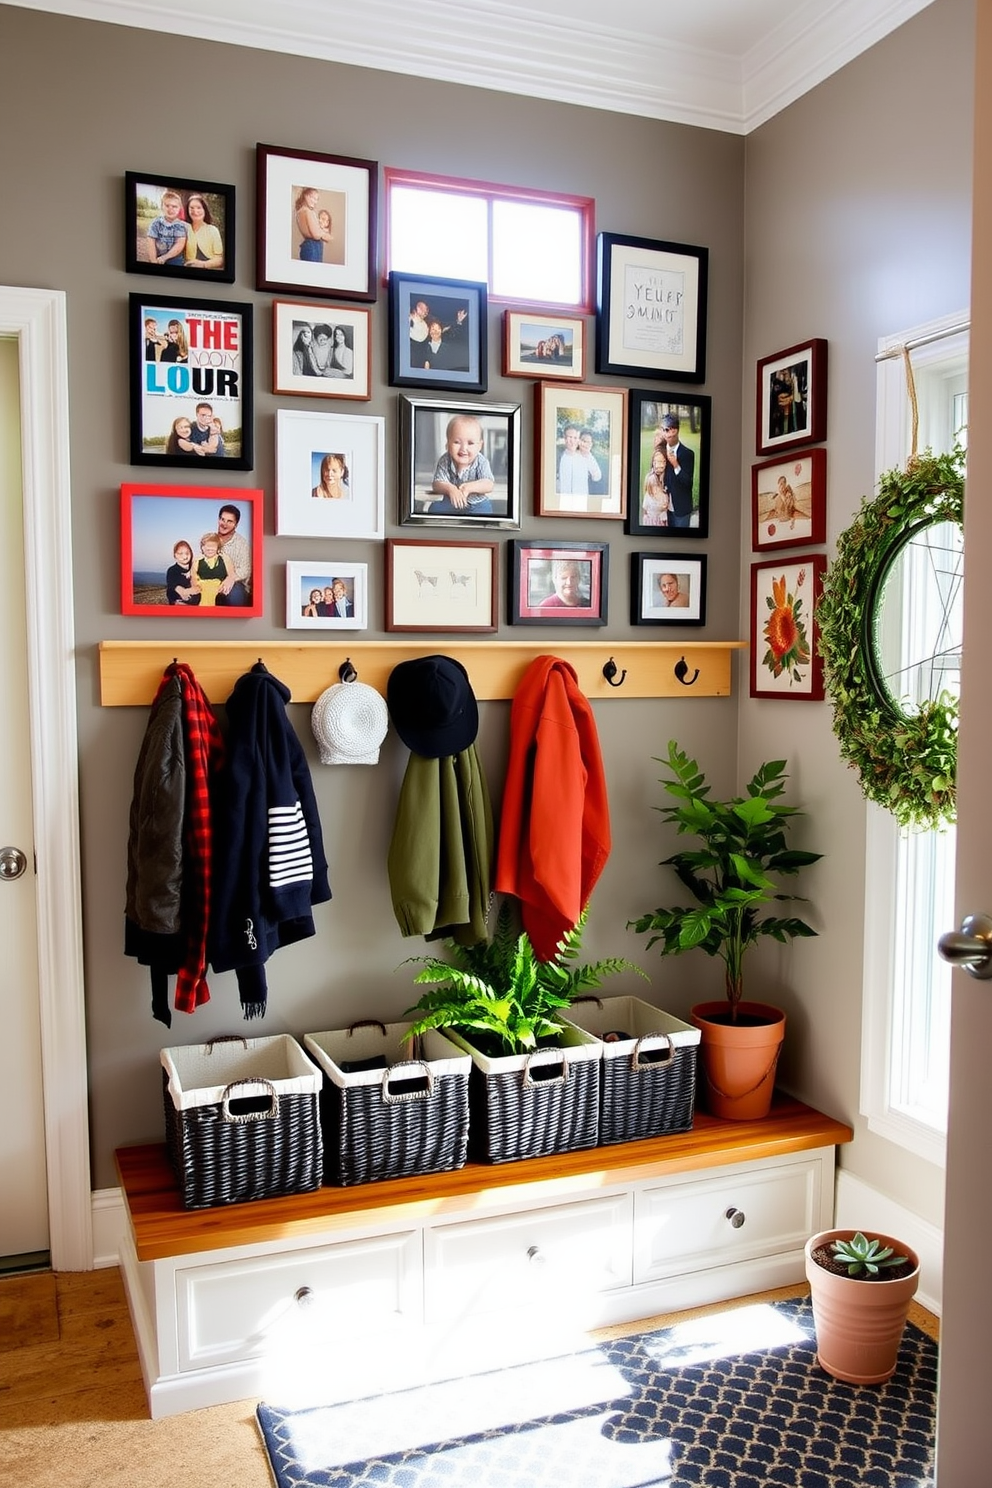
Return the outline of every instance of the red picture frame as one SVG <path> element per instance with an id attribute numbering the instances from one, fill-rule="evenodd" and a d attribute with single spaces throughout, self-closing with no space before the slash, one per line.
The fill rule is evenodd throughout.
<path id="1" fill-rule="evenodd" d="M 820 447 L 752 465 L 751 500 L 751 543 L 753 551 L 767 551 L 820 544 L 826 542 L 826 449 Z"/>
<path id="2" fill-rule="evenodd" d="M 822 583 L 827 561 L 825 554 L 791 555 L 751 565 L 750 604 L 750 697 L 767 699 L 821 701 L 824 697 L 823 661 L 819 653 L 816 608 L 822 592 Z"/>
<path id="3" fill-rule="evenodd" d="M 200 619 L 238 619 L 262 616 L 263 490 L 125 483 L 121 487 L 121 613 L 128 616 L 193 617 Z M 176 548 L 189 547 L 194 570 L 210 545 L 201 542 L 211 532 L 222 537 L 217 550 L 223 563 L 223 550 L 236 536 L 247 540 L 248 575 L 244 576 L 245 549 L 237 543 L 237 568 L 230 555 L 223 573 L 189 582 L 185 579 L 185 553 Z M 231 518 L 225 507 L 237 513 L 231 533 L 224 535 Z M 187 592 L 199 590 L 198 601 Z M 226 594 L 220 589 L 232 579 Z"/>
<path id="4" fill-rule="evenodd" d="M 809 444 L 821 443 L 826 439 L 827 419 L 827 340 L 814 337 L 761 359 L 757 363 L 756 415 L 756 454 L 767 455 Z"/>

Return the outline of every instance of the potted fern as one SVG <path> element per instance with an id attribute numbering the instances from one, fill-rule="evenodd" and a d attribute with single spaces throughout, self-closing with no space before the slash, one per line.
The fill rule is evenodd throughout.
<path id="1" fill-rule="evenodd" d="M 852 1384 L 877 1384 L 889 1379 L 895 1370 L 900 1342 L 919 1281 L 919 1258 L 911 1248 L 886 1235 L 869 1236 L 850 1229 L 833 1229 L 813 1235 L 805 1246 L 805 1269 L 810 1288 L 817 1342 L 817 1358 L 822 1368 L 835 1377 Z"/>
<path id="2" fill-rule="evenodd" d="M 552 960 L 539 961 L 525 932 L 517 932 L 510 899 L 502 900 L 492 939 L 467 947 L 445 940 L 447 959 L 432 955 L 413 959 L 422 966 L 413 981 L 429 988 L 405 1016 L 420 1014 L 408 1029 L 414 1037 L 437 1028 L 473 1056 L 470 1078 L 470 1155 L 495 1162 L 597 1145 L 598 1127 L 600 1041 L 580 1028 L 563 1022 L 559 1016 L 573 1001 L 600 986 L 604 978 L 627 970 L 646 975 L 623 957 L 577 964 L 587 911 L 563 938 Z"/>
<path id="3" fill-rule="evenodd" d="M 787 763 L 782 760 L 765 762 L 748 783 L 745 795 L 716 802 L 697 762 L 670 740 L 666 758 L 658 760 L 669 772 L 662 784 L 676 804 L 656 808 L 678 834 L 695 836 L 700 846 L 681 849 L 664 860 L 696 903 L 656 909 L 627 924 L 638 933 L 650 933 L 649 947 L 658 946 L 662 956 L 682 954 L 697 948 L 724 961 L 726 1001 L 699 1003 L 690 1012 L 693 1023 L 701 1030 L 701 1056 L 709 1110 L 725 1119 L 756 1119 L 768 1114 L 785 1023 L 784 1012 L 768 1004 L 743 999 L 745 953 L 764 935 L 783 943 L 817 934 L 802 918 L 765 912 L 767 906 L 799 897 L 778 889 L 775 879 L 794 874 L 819 860 L 821 854 L 789 848 L 786 828 L 801 811 L 782 802 Z"/>

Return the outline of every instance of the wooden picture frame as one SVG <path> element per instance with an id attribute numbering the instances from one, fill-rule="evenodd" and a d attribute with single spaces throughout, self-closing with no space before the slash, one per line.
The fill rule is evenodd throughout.
<path id="1" fill-rule="evenodd" d="M 511 625 L 557 625 L 602 626 L 607 624 L 609 544 L 605 542 L 577 542 L 548 543 L 538 540 L 512 540 L 510 544 L 510 564 L 508 598 L 508 617 Z"/>
<path id="2" fill-rule="evenodd" d="M 597 237 L 596 373 L 642 378 L 651 377 L 694 383 L 705 382 L 708 248 L 603 232 Z"/>
<path id="3" fill-rule="evenodd" d="M 199 619 L 243 619 L 262 615 L 263 542 L 263 490 L 124 483 L 120 492 L 121 538 L 120 562 L 121 614 L 133 616 L 192 617 Z M 189 548 L 190 567 L 198 571 L 201 557 L 212 571 L 185 577 L 186 556 L 179 548 Z M 217 536 L 216 555 L 209 554 L 204 538 Z M 198 598 L 189 591 L 199 589 Z"/>
<path id="4" fill-rule="evenodd" d="M 252 306 L 248 303 L 132 293 L 129 298 L 130 378 L 130 463 L 185 467 L 200 472 L 207 469 L 250 470 L 253 462 Z"/>
<path id="5" fill-rule="evenodd" d="M 399 399 L 400 470 L 399 519 L 401 525 L 438 526 L 468 526 L 515 529 L 520 527 L 520 433 L 521 413 L 519 404 L 466 401 L 440 401 L 401 395 Z M 470 494 L 464 507 L 455 507 L 453 493 L 433 489 L 436 479 L 444 485 L 455 472 L 443 462 L 451 459 L 449 435 L 455 420 L 477 422 L 482 444 L 478 452 L 487 462 L 480 475 L 492 479 L 492 491 Z"/>
<path id="6" fill-rule="evenodd" d="M 783 450 L 825 441 L 827 426 L 827 340 L 815 337 L 761 359 L 757 363 L 756 413 L 756 452 L 760 455 L 771 455 Z"/>
<path id="7" fill-rule="evenodd" d="M 628 406 L 629 449 L 628 454 L 629 487 L 625 531 L 632 535 L 659 538 L 706 538 L 709 528 L 710 458 L 712 427 L 712 399 L 706 395 L 673 391 L 656 392 L 631 388 Z"/>
<path id="8" fill-rule="evenodd" d="M 371 310 L 357 307 L 344 307 L 278 299 L 273 301 L 272 349 L 273 355 L 273 393 L 278 394 L 365 401 L 371 399 Z"/>
<path id="9" fill-rule="evenodd" d="M 702 626 L 705 622 L 707 560 L 705 555 L 687 555 L 684 551 L 679 553 L 635 552 L 630 553 L 630 617 L 632 625 L 671 625 Z"/>
<path id="10" fill-rule="evenodd" d="M 536 516 L 624 520 L 627 509 L 625 470 L 627 433 L 627 390 L 598 385 L 583 385 L 541 382 L 536 385 L 535 476 Z"/>
<path id="11" fill-rule="evenodd" d="M 183 278 L 190 287 L 235 282 L 236 242 L 235 186 L 175 176 L 129 171 L 125 173 L 125 264 L 126 272 Z M 180 238 L 175 223 L 186 226 L 185 243 Z M 202 208 L 189 207 L 198 198 Z"/>
<path id="12" fill-rule="evenodd" d="M 508 377 L 518 377 L 583 381 L 585 376 L 586 356 L 586 323 L 583 318 L 526 310 L 522 311 L 506 309 L 503 318 L 503 342 L 502 375 Z"/>
<path id="13" fill-rule="evenodd" d="M 377 298 L 376 233 L 378 190 L 378 165 L 374 161 L 258 144 L 256 148 L 257 226 L 256 288 L 281 293 L 373 301 Z"/>
<path id="14" fill-rule="evenodd" d="M 821 447 L 797 452 L 792 456 L 753 465 L 751 487 L 751 531 L 752 551 L 765 551 L 824 543 L 826 539 L 826 449 Z"/>
<path id="15" fill-rule="evenodd" d="M 292 629 L 315 630 L 366 630 L 368 625 L 368 564 L 336 559 L 330 561 L 292 560 L 286 563 L 286 627 Z"/>
<path id="16" fill-rule="evenodd" d="M 389 632 L 494 632 L 498 627 L 499 541 L 443 541 L 391 538 L 386 541 L 386 598 L 385 629 Z"/>
<path id="17" fill-rule="evenodd" d="M 486 283 L 393 272 L 388 275 L 389 381 L 392 386 L 428 388 L 465 393 L 485 393 L 488 379 L 488 304 Z"/>
<path id="18" fill-rule="evenodd" d="M 816 611 L 827 561 L 823 553 L 780 557 L 751 565 L 750 602 L 750 696 L 756 698 L 817 701 L 824 699 L 823 661 L 819 653 Z"/>
<path id="19" fill-rule="evenodd" d="M 384 536 L 385 417 L 279 409 L 276 414 L 276 534 L 341 539 L 380 539 Z"/>

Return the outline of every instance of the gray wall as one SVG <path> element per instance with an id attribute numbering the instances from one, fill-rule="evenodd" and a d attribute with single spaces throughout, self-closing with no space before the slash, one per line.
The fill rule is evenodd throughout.
<path id="1" fill-rule="evenodd" d="M 722 134 L 16 9 L 0 7 L 0 138 L 20 143 L 5 150 L 0 282 L 63 288 L 68 296 L 86 984 L 94 1183 L 114 1184 L 113 1148 L 161 1137 L 158 1049 L 243 1029 L 233 974 L 212 978 L 212 1002 L 191 1017 L 176 1015 L 170 1033 L 151 1019 L 147 974 L 122 955 L 124 862 L 131 777 L 145 722 L 146 710 L 99 708 L 96 646 L 104 638 L 160 639 L 167 654 L 181 654 L 183 638 L 236 639 L 285 639 L 282 569 L 288 558 L 328 557 L 342 545 L 273 538 L 274 412 L 270 372 L 270 297 L 254 293 L 254 149 L 256 142 L 376 159 L 379 163 L 593 195 L 601 229 L 710 245 L 709 377 L 714 413 L 710 540 L 691 549 L 710 553 L 708 622 L 702 638 L 733 639 L 737 633 L 742 326 L 743 141 Z M 122 481 L 146 479 L 149 470 L 128 465 L 126 295 L 151 281 L 123 273 L 123 172 L 128 169 L 232 182 L 238 191 L 238 280 L 216 293 L 256 306 L 256 467 L 225 480 L 232 488 L 262 485 L 266 494 L 266 616 L 204 624 L 119 616 L 117 495 Z M 308 708 L 293 705 L 290 713 L 313 762 L 335 898 L 317 911 L 317 937 L 270 962 L 270 1013 L 251 1033 L 335 1029 L 360 1016 L 395 1017 L 413 1000 L 410 968 L 396 969 L 425 945 L 399 936 L 389 901 L 384 861 L 407 752 L 390 737 L 377 768 L 320 767 L 310 737 Z M 710 961 L 658 963 L 625 928 L 628 918 L 659 903 L 667 887 L 656 865 L 667 850 L 651 808 L 661 797 L 653 758 L 672 736 L 703 755 L 718 790 L 733 785 L 736 701 L 635 702 L 618 699 L 595 705 L 610 787 L 615 850 L 594 897 L 586 945 L 590 955 L 629 954 L 653 973 L 652 999 L 678 1013 L 716 986 Z M 534 521 L 530 475 L 531 397 L 528 383 L 498 377 L 498 314 L 492 311 L 489 397 L 523 402 L 524 536 L 608 538 L 612 548 L 609 636 L 629 635 L 626 552 L 641 545 L 616 523 Z M 396 394 L 386 386 L 385 296 L 374 309 L 374 398 L 345 410 L 386 415 L 388 532 L 396 535 Z M 479 744 L 496 799 L 507 747 L 508 704 L 485 704 Z M 381 631 L 382 548 L 355 542 L 353 558 L 372 564 L 371 637 Z M 677 219 L 665 210 L 662 188 L 675 161 L 682 186 Z M 308 399 L 279 399 L 279 405 L 315 408 Z M 643 991 L 632 976 L 616 990 Z"/>

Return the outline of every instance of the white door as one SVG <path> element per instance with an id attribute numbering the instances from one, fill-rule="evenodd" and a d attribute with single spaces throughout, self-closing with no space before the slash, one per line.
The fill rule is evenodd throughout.
<path id="1" fill-rule="evenodd" d="M 48 1216 L 37 949 L 36 881 L 34 863 L 24 566 L 22 495 L 18 345 L 14 337 L 0 337 L 0 552 L 6 555 L 4 583 L 0 586 L 0 694 L 3 698 L 3 767 L 0 771 L 0 849 L 13 849 L 25 857 L 24 871 L 12 859 L 0 866 L 0 943 L 3 947 L 2 1034 L 0 1041 L 0 1085 L 8 1111 L 17 1113 L 16 1120 L 0 1121 L 0 1189 L 13 1200 L 0 1205 L 0 1270 L 7 1258 L 48 1251 Z M 19 877 L 3 877 L 3 868 Z"/>
<path id="2" fill-rule="evenodd" d="M 992 1448 L 990 1339 L 992 1335 L 992 1179 L 988 1159 L 992 1108 L 992 980 L 979 980 L 960 969 L 953 974 L 950 1088 L 938 1421 L 938 1488 L 972 1488 L 988 1479 Z M 958 780 L 957 881 L 958 915 L 992 911 L 992 689 L 988 686 L 992 656 L 992 589 L 987 576 L 992 546 L 992 92 L 987 85 L 992 65 L 992 7 L 980 3 L 977 14 L 973 261 L 969 382 L 970 410 L 965 515 L 964 639 Z"/>

